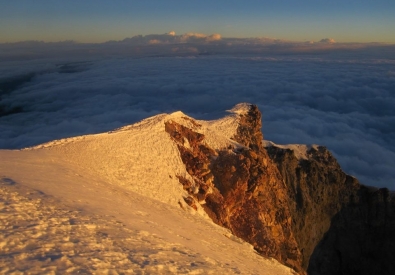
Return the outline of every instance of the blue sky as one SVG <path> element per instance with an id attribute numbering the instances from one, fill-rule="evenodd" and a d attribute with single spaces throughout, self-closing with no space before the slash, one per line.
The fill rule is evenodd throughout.
<path id="1" fill-rule="evenodd" d="M 58 41 L 73 40 L 80 42 L 102 42 L 110 40 L 119 40 L 139 34 L 162 34 L 172 30 L 179 34 L 193 32 L 209 34 L 218 33 L 225 37 L 267 37 L 299 41 L 318 40 L 329 37 L 339 42 L 374 42 L 395 43 L 395 0 L 331 0 L 302 0 L 258 1 L 254 0 L 236 1 L 232 0 L 200 1 L 159 0 L 135 1 L 118 0 L 108 1 L 98 0 L 70 1 L 50 0 L 25 0 L 9 1 L 1 0 L 0 5 L 0 42 L 12 42 L 28 40 Z"/>

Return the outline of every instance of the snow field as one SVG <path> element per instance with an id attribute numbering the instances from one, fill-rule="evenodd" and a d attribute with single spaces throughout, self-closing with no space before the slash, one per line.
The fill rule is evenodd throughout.
<path id="1" fill-rule="evenodd" d="M 170 243 L 146 231 L 128 229 L 125 225 L 109 216 L 85 216 L 80 211 L 64 209 L 52 199 L 33 191 L 25 197 L 10 188 L 1 186 L 0 190 L 1 198 L 0 205 L 1 228 L 0 245 L 1 249 L 0 266 L 3 274 L 57 274 L 61 273 L 116 274 L 213 274 L 219 270 L 232 273 L 231 268 L 222 267 L 208 257 L 204 257 L 178 244 Z"/>

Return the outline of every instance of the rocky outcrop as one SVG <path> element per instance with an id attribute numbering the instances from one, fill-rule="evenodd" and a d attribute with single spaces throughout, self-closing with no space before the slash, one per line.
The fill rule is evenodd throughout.
<path id="1" fill-rule="evenodd" d="M 312 275 L 349 274 L 395 274 L 395 200 L 386 189 L 369 188 L 360 184 L 356 179 L 344 173 L 335 159 L 325 147 L 319 146 L 310 148 L 306 153 L 306 159 L 297 159 L 293 150 L 271 146 L 266 148 L 269 155 L 275 162 L 287 184 L 293 223 L 293 231 L 303 256 L 302 267 Z"/>
<path id="2" fill-rule="evenodd" d="M 336 160 L 326 148 L 321 146 L 313 147 L 307 150 L 305 159 L 297 159 L 293 150 L 280 148 L 275 146 L 266 147 L 270 158 L 276 163 L 279 170 L 286 183 L 286 187 L 289 198 L 289 204 L 291 211 L 292 221 L 292 226 L 299 248 L 303 254 L 302 265 L 303 269 L 307 269 L 311 254 L 318 243 L 323 237 L 330 227 L 332 217 L 336 215 L 343 207 L 349 203 L 350 199 L 357 189 L 359 185 L 343 172 Z"/>
<path id="3" fill-rule="evenodd" d="M 180 153 L 181 158 L 186 167 L 188 174 L 192 177 L 193 181 L 178 175 L 178 179 L 190 196 L 184 198 L 185 202 L 196 210 L 197 208 L 196 204 L 200 202 L 203 203 L 208 195 L 213 192 L 214 187 L 212 182 L 213 176 L 210 169 L 211 159 L 217 156 L 217 152 L 207 146 L 202 142 L 204 139 L 204 135 L 194 131 L 174 121 L 169 121 L 165 123 L 165 129 L 176 143 Z M 199 127 L 200 125 L 196 124 L 195 126 Z"/>
<path id="4" fill-rule="evenodd" d="M 214 213 L 217 223 L 230 229 L 233 234 L 251 243 L 259 253 L 275 258 L 299 271 L 301 255 L 292 231 L 290 213 L 287 203 L 287 197 L 280 174 L 271 162 L 267 162 L 267 157 L 252 150 L 244 149 L 237 153 L 231 152 L 220 152 L 219 156 L 212 164 L 212 172 L 214 176 L 214 185 L 218 192 L 214 192 L 207 197 L 206 202 L 207 207 Z"/>
<path id="5" fill-rule="evenodd" d="M 184 199 L 188 205 L 196 209 L 197 203 L 201 205 L 214 222 L 231 230 L 233 234 L 252 244 L 261 255 L 272 257 L 302 273 L 301 256 L 292 229 L 292 219 L 288 204 L 288 197 L 284 183 L 278 169 L 268 156 L 262 145 L 261 120 L 261 115 L 257 107 L 252 105 L 248 113 L 240 115 L 240 125 L 233 139 L 243 146 L 225 148 L 214 150 L 205 144 L 203 135 L 173 121 L 166 122 L 165 128 L 177 145 L 183 162 L 186 166 L 186 170 L 193 180 L 179 176 L 180 182 L 190 195 Z"/>
<path id="6" fill-rule="evenodd" d="M 374 190 L 360 185 L 356 179 L 345 174 L 336 160 L 326 148 L 321 146 L 301 147 L 299 151 L 275 145 L 264 147 L 261 129 L 261 114 L 256 106 L 250 105 L 248 112 L 239 114 L 239 125 L 233 139 L 237 143 L 224 148 L 210 148 L 205 142 L 205 134 L 199 133 L 200 125 L 192 120 L 193 129 L 171 120 L 165 123 L 165 128 L 177 146 L 188 173 L 188 177 L 179 175 L 178 179 L 188 194 L 184 199 L 187 204 L 195 209 L 202 207 L 214 222 L 231 230 L 233 234 L 252 244 L 257 252 L 264 256 L 272 257 L 291 267 L 300 274 L 349 274 L 394 274 L 395 238 L 395 200 L 386 189 Z"/>

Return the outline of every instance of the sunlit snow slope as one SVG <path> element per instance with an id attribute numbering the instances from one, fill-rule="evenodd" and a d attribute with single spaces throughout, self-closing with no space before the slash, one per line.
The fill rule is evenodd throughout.
<path id="1" fill-rule="evenodd" d="M 172 120 L 194 129 L 196 121 L 179 112 L 171 114 L 163 114 L 144 120 L 139 123 L 106 133 L 59 140 L 27 149 L 15 151 L 0 150 L 0 273 L 9 274 L 19 271 L 34 274 L 53 273 L 140 274 L 293 274 L 290 269 L 271 259 L 266 259 L 256 254 L 250 245 L 233 236 L 226 230 L 214 224 L 198 209 L 198 214 L 186 205 L 183 199 L 186 194 L 176 176 L 188 177 L 176 146 L 165 131 L 164 122 Z M 235 141 L 230 140 L 237 128 L 239 115 L 247 110 L 249 106 L 242 104 L 231 110 L 230 116 L 212 122 L 198 121 L 201 126 L 195 130 L 205 134 L 206 142 L 213 148 L 224 148 Z"/>

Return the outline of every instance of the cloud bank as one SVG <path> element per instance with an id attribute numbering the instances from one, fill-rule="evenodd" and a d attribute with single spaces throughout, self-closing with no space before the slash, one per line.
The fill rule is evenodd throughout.
<path id="1" fill-rule="evenodd" d="M 119 41 L 109 41 L 101 44 L 77 43 L 73 41 L 68 41 L 48 43 L 37 41 L 29 41 L 13 43 L 0 44 L 0 60 L 8 61 L 34 59 L 41 58 L 85 58 L 122 57 L 167 56 L 187 56 L 191 54 L 217 55 L 220 54 L 266 54 L 325 53 L 341 52 L 345 54 L 355 55 L 361 52 L 370 52 L 377 57 L 388 58 L 388 54 L 394 55 L 395 45 L 389 45 L 377 43 L 338 43 L 332 38 L 325 38 L 319 41 L 291 41 L 265 37 L 249 38 L 227 38 L 223 37 L 219 34 L 213 34 L 209 35 L 198 33 L 189 33 L 178 35 L 173 31 L 163 34 L 139 35 Z"/>
<path id="2" fill-rule="evenodd" d="M 59 138 L 111 130 L 159 113 L 181 110 L 194 117 L 205 119 L 213 119 L 223 115 L 223 111 L 240 102 L 250 102 L 258 105 L 263 113 L 263 132 L 266 139 L 279 143 L 301 143 L 325 145 L 333 152 L 347 173 L 357 176 L 362 183 L 375 186 L 387 186 L 395 191 L 395 173 L 393 167 L 395 159 L 395 59 L 391 47 L 382 45 L 346 48 L 338 44 L 335 50 L 288 51 L 284 53 L 281 49 L 289 45 L 268 38 L 258 43 L 269 45 L 264 52 L 251 52 L 257 39 L 239 39 L 227 40 L 218 36 L 190 34 L 178 36 L 171 32 L 165 35 L 144 37 L 140 45 L 142 55 L 131 55 L 121 51 L 113 55 L 108 50 L 131 42 L 108 42 L 115 45 L 97 44 L 86 54 L 87 46 L 69 42 L 60 43 L 59 48 L 43 43 L 34 42 L 21 44 L 13 50 L 5 51 L 6 46 L 0 45 L 1 53 L 11 57 L 0 62 L 0 148 L 21 148 Z M 237 45 L 237 54 L 222 49 L 218 43 Z M 278 48 L 269 52 L 269 46 Z M 179 41 L 165 44 L 172 39 Z M 146 50 L 153 47 L 156 51 Z M 158 49 L 165 49 L 159 54 Z"/>

